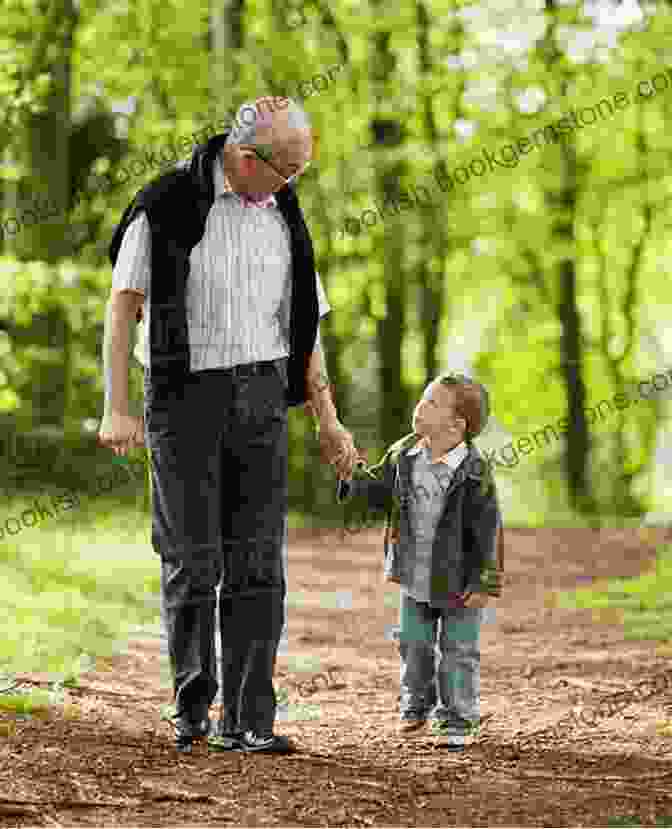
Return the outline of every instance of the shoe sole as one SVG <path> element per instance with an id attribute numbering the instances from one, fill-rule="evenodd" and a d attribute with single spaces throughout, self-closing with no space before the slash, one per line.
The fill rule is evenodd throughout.
<path id="1" fill-rule="evenodd" d="M 438 747 L 454 751 L 458 751 L 463 750 L 466 746 L 468 738 L 467 736 L 457 735 L 445 735 L 433 734 L 437 742 Z"/>
<path id="2" fill-rule="evenodd" d="M 248 745 L 247 743 L 241 742 L 233 750 L 238 752 L 245 753 L 287 754 L 291 754 L 296 752 L 296 748 L 292 746 L 287 747 L 281 746 L 275 743 L 271 743 L 263 746 L 256 747 Z"/>
<path id="3" fill-rule="evenodd" d="M 295 749 L 278 748 L 273 746 L 269 747 L 254 748 L 247 746 L 238 746 L 232 750 L 241 753 L 257 753 L 270 754 L 287 755 L 295 753 Z"/>

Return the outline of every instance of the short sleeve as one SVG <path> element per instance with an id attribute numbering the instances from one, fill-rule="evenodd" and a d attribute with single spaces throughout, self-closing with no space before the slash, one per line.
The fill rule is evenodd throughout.
<path id="1" fill-rule="evenodd" d="M 149 292 L 150 282 L 151 252 L 151 233 L 148 220 L 144 211 L 130 223 L 124 234 L 112 275 L 112 290 L 136 290 L 147 296 Z"/>
<path id="2" fill-rule="evenodd" d="M 319 316 L 321 318 L 331 311 L 331 307 L 326 296 L 319 274 L 316 271 L 316 284 L 319 308 Z"/>

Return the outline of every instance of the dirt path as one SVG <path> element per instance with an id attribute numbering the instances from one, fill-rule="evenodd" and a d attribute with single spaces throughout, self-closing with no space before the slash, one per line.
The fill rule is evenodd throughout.
<path id="1" fill-rule="evenodd" d="M 665 532 L 560 530 L 508 531 L 506 556 L 508 585 L 492 620 L 482 628 L 482 715 L 490 715 L 470 749 L 463 755 L 445 754 L 429 735 L 402 740 L 397 735 L 398 656 L 388 631 L 396 622 L 396 590 L 381 583 L 381 534 L 369 531 L 344 543 L 336 534 L 290 533 L 289 651 L 280 656 L 276 682 L 311 720 L 279 722 L 277 731 L 293 736 L 302 750 L 291 757 L 250 757 L 231 753 L 209 754 L 203 746 L 186 758 L 177 758 L 158 709 L 171 698 L 160 678 L 159 640 L 137 640 L 104 671 L 87 674 L 64 710 L 12 724 L 8 715 L 0 714 L 0 760 L 0 825 L 129 826 L 606 826 L 609 816 L 637 815 L 644 826 L 672 813 L 672 736 L 663 736 L 655 724 L 672 719 L 672 653 L 653 642 L 626 642 L 617 618 L 595 620 L 590 613 L 558 609 L 549 598 L 553 589 L 566 589 L 599 577 L 636 575 L 650 559 Z M 583 721 L 567 717 L 577 703 L 587 706 Z M 621 701 L 616 714 L 608 707 L 597 708 L 602 699 Z M 640 693 L 619 693 L 638 686 Z"/>

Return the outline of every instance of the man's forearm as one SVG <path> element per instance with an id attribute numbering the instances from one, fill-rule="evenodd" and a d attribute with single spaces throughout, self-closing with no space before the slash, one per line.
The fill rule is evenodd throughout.
<path id="1" fill-rule="evenodd" d="M 135 314 L 129 314 L 123 306 L 110 299 L 107 304 L 104 328 L 103 353 L 103 366 L 105 391 L 104 406 L 104 413 L 108 415 L 113 413 L 128 414 L 129 408 L 129 358 L 133 340 L 133 331 L 136 325 Z"/>
<path id="2" fill-rule="evenodd" d="M 309 364 L 307 376 L 307 386 L 308 402 L 307 406 L 318 419 L 321 424 L 337 420 L 337 413 L 331 396 L 329 379 L 326 366 L 326 362 L 321 343 L 320 333 L 318 328 L 316 343 Z"/>

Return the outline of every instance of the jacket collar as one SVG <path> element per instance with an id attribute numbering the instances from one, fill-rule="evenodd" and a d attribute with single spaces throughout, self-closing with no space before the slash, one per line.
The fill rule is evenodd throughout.
<path id="1" fill-rule="evenodd" d="M 441 463 L 447 465 L 454 473 L 469 453 L 466 443 L 462 441 L 452 449 L 447 451 L 436 460 L 431 463 Z M 412 457 L 421 453 L 424 449 L 429 450 L 430 446 L 429 442 L 427 438 L 421 438 L 413 448 L 408 449 L 407 454 Z"/>

